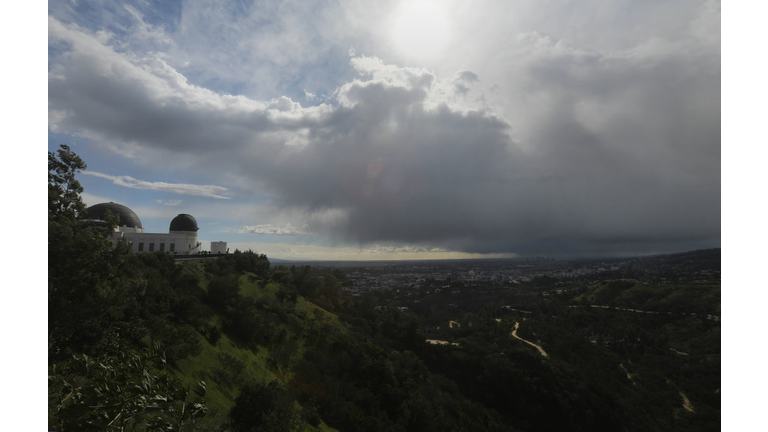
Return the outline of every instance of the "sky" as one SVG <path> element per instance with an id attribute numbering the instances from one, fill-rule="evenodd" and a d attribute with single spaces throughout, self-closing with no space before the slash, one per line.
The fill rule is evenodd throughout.
<path id="1" fill-rule="evenodd" d="M 79 176 L 87 205 L 113 201 L 134 209 L 148 232 L 167 232 L 172 217 L 185 212 L 197 218 L 204 249 L 210 241 L 227 241 L 231 249 L 252 250 L 282 259 L 390 259 L 629 255 L 674 252 L 721 246 L 721 60 L 720 1 L 447 1 L 364 2 L 360 1 L 53 1 L 48 1 L 48 151 L 67 143 L 89 166 Z"/>

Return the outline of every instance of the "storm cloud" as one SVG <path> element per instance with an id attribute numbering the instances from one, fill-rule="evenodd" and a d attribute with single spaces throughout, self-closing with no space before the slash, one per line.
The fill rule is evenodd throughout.
<path id="1" fill-rule="evenodd" d="M 688 31 L 669 38 L 649 38 L 624 48 L 590 51 L 538 32 L 518 32 L 512 46 L 496 55 L 498 73 L 483 66 L 442 74 L 432 69 L 396 65 L 375 56 L 354 55 L 346 59 L 352 77 L 337 85 L 325 102 L 309 107 L 285 95 L 266 100 L 213 91 L 188 79 L 160 55 L 121 49 L 108 36 L 49 18 L 49 35 L 55 61 L 49 72 L 49 128 L 56 132 L 77 134 L 147 167 L 227 173 L 226 177 L 203 177 L 206 184 L 221 184 L 234 196 L 268 195 L 271 204 L 300 218 L 292 222 L 344 244 L 405 244 L 407 248 L 478 253 L 548 253 L 664 251 L 720 246 L 720 43 L 700 27 L 719 33 L 719 26 L 705 19 L 713 13 L 709 2 L 687 22 Z M 306 231 L 254 223 L 245 229 L 256 234 L 300 234 Z"/>

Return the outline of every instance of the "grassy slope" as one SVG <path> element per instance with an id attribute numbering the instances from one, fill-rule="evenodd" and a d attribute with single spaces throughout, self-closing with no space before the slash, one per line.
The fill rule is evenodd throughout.
<path id="1" fill-rule="evenodd" d="M 221 355 L 226 354 L 232 356 L 246 365 L 242 375 L 243 381 L 248 380 L 265 384 L 279 377 L 266 365 L 270 353 L 267 347 L 259 347 L 258 352 L 242 346 L 224 333 L 215 345 L 211 345 L 203 336 L 198 334 L 202 351 L 196 356 L 178 361 L 175 365 L 177 374 L 185 386 L 194 386 L 200 379 L 206 382 L 207 390 L 206 397 L 211 415 L 208 421 L 215 422 L 224 419 L 233 405 L 238 393 L 237 387 L 217 382 L 214 371 L 222 367 Z M 280 286 L 272 281 L 263 286 L 254 275 L 247 274 L 240 277 L 240 288 L 243 295 L 252 297 L 256 300 L 262 299 L 268 302 L 277 301 L 276 295 Z M 316 320 L 314 311 L 319 310 L 323 312 L 327 322 L 342 327 L 337 316 L 328 312 L 299 296 L 294 309 L 297 314 L 302 310 L 306 315 L 306 320 Z M 199 277 L 201 287 L 208 289 L 201 262 L 185 263 L 183 272 Z M 307 423 L 307 431 L 336 431 L 322 422 L 316 429 Z M 303 355 L 302 348 L 297 355 Z"/>
<path id="2" fill-rule="evenodd" d="M 585 302 L 589 304 L 607 304 L 611 302 L 619 306 L 651 310 L 667 309 L 676 305 L 679 309 L 689 312 L 705 313 L 720 315 L 720 284 L 655 285 L 637 284 L 630 288 L 620 288 L 614 287 L 609 283 L 598 283 L 588 287 L 587 291 L 574 299 L 575 302 Z"/>
<path id="3" fill-rule="evenodd" d="M 241 348 L 233 341 L 223 334 L 214 347 L 203 337 L 199 335 L 202 350 L 199 355 L 181 360 L 176 363 L 179 375 L 185 385 L 192 385 L 203 379 L 207 385 L 207 397 L 209 409 L 218 411 L 222 413 L 228 413 L 232 406 L 237 393 L 237 388 L 233 388 L 225 384 L 218 384 L 212 372 L 222 366 L 219 354 L 224 352 L 247 364 L 242 377 L 257 382 L 270 382 L 277 377 L 266 367 L 266 360 L 268 356 L 268 350 L 260 349 L 258 355 L 249 349 Z"/>
<path id="4" fill-rule="evenodd" d="M 719 403 L 714 395 L 721 385 L 719 373 L 721 357 L 720 348 L 720 322 L 702 319 L 700 315 L 696 317 L 687 314 L 692 313 L 720 315 L 720 285 L 715 283 L 693 283 L 677 285 L 637 284 L 630 288 L 612 288 L 609 283 L 599 283 L 590 286 L 585 293 L 574 299 L 577 302 L 591 304 L 613 304 L 617 306 L 657 311 L 674 310 L 674 318 L 663 315 L 662 322 L 657 322 L 653 330 L 646 329 L 663 342 L 663 349 L 668 356 L 650 355 L 638 362 L 623 365 L 632 373 L 634 383 L 641 385 L 654 385 L 643 377 L 658 376 L 660 366 L 656 361 L 664 361 L 666 373 L 675 373 L 673 398 L 676 418 L 691 415 L 682 408 L 681 400 L 675 393 L 679 390 L 684 392 L 693 404 L 699 416 L 705 414 L 707 419 L 712 419 L 719 415 Z M 632 314 L 625 317 L 631 319 L 659 320 L 654 317 L 646 317 L 640 314 Z M 674 354 L 669 348 L 676 350 L 685 354 Z M 714 420 L 701 419 L 702 424 Z M 679 315 L 681 311 L 687 312 L 685 317 Z M 672 382 L 666 375 L 667 385 Z M 657 379 L 656 383 L 664 383 Z"/>
<path id="5" fill-rule="evenodd" d="M 241 294 L 252 297 L 256 300 L 262 299 L 270 302 L 277 299 L 277 295 L 280 285 L 274 282 L 264 284 L 251 274 L 246 274 L 240 277 L 240 284 Z M 343 328 L 339 319 L 335 314 L 331 313 L 300 296 L 298 296 L 294 309 L 296 313 L 305 312 L 307 319 L 316 319 L 314 314 L 316 310 L 321 311 L 324 315 L 327 323 L 333 324 Z"/>

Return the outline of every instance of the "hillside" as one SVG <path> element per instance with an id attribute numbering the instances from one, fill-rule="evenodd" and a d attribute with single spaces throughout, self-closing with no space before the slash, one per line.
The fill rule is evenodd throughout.
<path id="1" fill-rule="evenodd" d="M 200 262 L 175 262 L 164 254 L 125 255 L 115 268 L 115 280 L 121 284 L 104 299 L 98 336 L 90 323 L 86 329 L 93 338 L 61 344 L 53 331 L 51 406 L 48 411 L 52 429 L 66 430 L 67 420 L 84 429 L 82 406 L 64 400 L 72 388 L 58 385 L 77 376 L 69 355 L 83 353 L 100 362 L 119 361 L 118 352 L 142 352 L 156 344 L 168 366 L 147 369 L 148 374 L 178 382 L 178 388 L 192 389 L 205 382 L 205 392 L 202 398 L 189 391 L 174 404 L 205 404 L 205 414 L 179 422 L 184 430 L 553 430 L 705 430 L 719 425 L 719 322 L 705 319 L 708 312 L 719 312 L 719 287 L 712 285 L 655 286 L 626 281 L 605 281 L 569 290 L 570 294 L 543 301 L 538 287 L 488 293 L 465 300 L 430 293 L 406 310 L 379 306 L 393 301 L 372 292 L 354 300 L 343 292 L 347 277 L 337 270 L 316 276 L 309 267 L 270 267 L 266 257 L 248 252 Z M 252 399 L 271 402 L 270 414 L 259 417 L 238 416 L 238 408 Z M 169 417 L 137 409 L 130 426 L 140 430 Z M 92 428 L 98 430 L 119 413 L 112 412 Z M 170 398 L 163 391 L 149 389 L 146 396 Z M 110 383 L 103 376 L 84 377 L 94 383 Z M 77 391 L 100 393 L 84 382 Z M 277 425 L 264 422 L 269 415 L 282 419 Z M 424 343 L 427 339 L 445 341 L 445 345 Z M 463 306 L 446 305 L 444 298 Z M 512 301 L 514 308 L 499 307 Z M 116 381 L 130 382 L 130 375 Z"/>
<path id="2" fill-rule="evenodd" d="M 450 281 L 449 289 L 433 278 L 395 290 L 353 290 L 353 282 L 339 269 L 314 270 L 308 266 L 273 266 L 265 255 L 241 251 L 201 261 L 177 261 L 163 253 L 130 254 L 126 242 L 110 243 L 115 220 L 96 226 L 77 221 L 84 208 L 75 176 L 49 177 L 49 253 L 48 429 L 60 431 L 547 431 L 714 431 L 720 429 L 720 285 L 714 278 L 700 283 L 691 278 L 702 270 L 695 260 L 701 253 L 658 258 L 669 283 L 608 276 L 561 280 L 543 276 L 522 284 Z M 718 253 L 706 253 L 706 268 L 719 268 Z M 633 267 L 633 275 L 651 274 Z"/>
<path id="3" fill-rule="evenodd" d="M 496 415 L 465 399 L 453 387 L 443 388 L 432 382 L 433 377 L 413 354 L 392 352 L 388 353 L 358 334 L 349 332 L 338 316 L 301 296 L 291 284 L 287 286 L 275 281 L 283 269 L 269 269 L 266 257 L 248 253 L 236 254 L 203 263 L 175 263 L 164 254 L 124 256 L 120 268 L 133 276 L 123 282 L 138 289 L 124 294 L 128 301 L 102 318 L 104 325 L 103 339 L 81 345 L 82 352 L 99 362 L 125 350 L 139 352 L 156 343 L 163 352 L 169 367 L 146 371 L 177 379 L 183 389 L 205 382 L 204 402 L 208 413 L 198 419 L 188 419 L 184 430 L 212 430 L 259 422 L 253 419 L 239 420 L 232 417 L 247 388 L 269 389 L 273 382 L 286 395 L 272 399 L 285 399 L 288 403 L 279 408 L 290 412 L 278 427 L 287 430 L 333 430 L 322 421 L 327 417 L 345 430 L 424 430 L 422 410 L 429 409 L 445 417 L 444 423 L 462 425 L 462 430 L 509 430 L 492 420 Z M 304 270 L 305 280 L 297 284 L 304 289 L 318 293 L 336 292 L 338 299 L 329 300 L 321 294 L 316 299 L 335 309 L 347 303 L 334 276 L 330 274 L 320 280 Z M 82 405 L 65 402 L 66 396 L 49 413 L 53 429 L 56 423 L 98 428 L 106 425 L 95 420 L 92 426 L 81 422 Z M 73 367 L 66 358 L 73 349 L 59 345 L 51 360 L 51 370 L 69 372 Z M 128 424 L 139 429 L 155 420 L 139 411 Z M 52 373 L 52 382 L 70 381 L 74 374 Z M 52 387 L 52 399 L 67 392 L 68 386 Z M 77 391 L 106 392 L 84 384 Z M 466 408 L 476 411 L 478 415 L 465 418 L 461 414 Z M 286 274 L 299 278 L 302 270 L 293 268 Z M 136 332 L 124 335 L 116 329 L 131 327 Z M 391 392 L 383 401 L 379 391 Z M 434 418 L 430 423 L 438 428 L 441 423 Z M 95 383 L 104 377 L 92 376 Z M 443 394 L 439 402 L 431 398 Z M 412 413 L 405 417 L 399 415 L 404 411 Z"/>

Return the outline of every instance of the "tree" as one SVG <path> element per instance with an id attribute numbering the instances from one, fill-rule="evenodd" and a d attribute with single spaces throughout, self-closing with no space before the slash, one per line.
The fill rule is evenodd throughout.
<path id="1" fill-rule="evenodd" d="M 330 272 L 325 274 L 318 295 L 319 298 L 315 299 L 316 303 L 321 306 L 332 312 L 336 309 L 341 302 L 341 285 L 337 278 Z"/>
<path id="2" fill-rule="evenodd" d="M 277 266 L 272 272 L 272 279 L 282 285 L 286 286 L 293 285 L 293 273 L 287 268 L 283 266 Z"/>
<path id="3" fill-rule="evenodd" d="M 87 168 L 86 164 L 66 145 L 61 145 L 60 149 L 55 153 L 49 151 L 48 158 L 49 171 L 48 178 L 49 182 L 48 189 L 48 213 L 49 220 L 68 221 L 74 220 L 85 211 L 85 205 L 80 198 L 83 188 L 75 178 L 75 174 Z"/>
<path id="4" fill-rule="evenodd" d="M 303 430 L 303 421 L 300 415 L 293 410 L 294 401 L 289 391 L 281 384 L 275 380 L 266 385 L 248 384 L 242 387 L 229 414 L 231 425 L 235 432 L 258 432 L 262 431 L 279 432 L 286 432 L 298 430 Z"/>
<path id="5" fill-rule="evenodd" d="M 238 277 L 234 275 L 215 277 L 209 282 L 208 287 L 207 302 L 225 312 L 227 307 L 233 308 L 243 299 L 239 291 L 240 290 Z"/>
<path id="6" fill-rule="evenodd" d="M 306 265 L 298 268 L 298 269 L 294 266 L 291 267 L 291 271 L 293 275 L 293 281 L 298 290 L 299 294 L 310 300 L 315 297 L 319 282 L 315 276 L 312 273 L 310 266 Z"/>
<path id="7" fill-rule="evenodd" d="M 80 197 L 83 188 L 75 177 L 76 173 L 86 168 L 86 164 L 65 144 L 55 153 L 49 151 L 48 221 L 49 357 L 64 354 L 63 346 L 82 352 L 86 346 L 92 346 L 100 339 L 107 326 L 104 319 L 109 310 L 103 307 L 106 300 L 113 296 L 118 285 L 118 265 L 128 253 L 127 244 L 121 241 L 114 248 L 111 238 L 118 218 L 108 216 L 107 224 L 89 225 L 78 219 L 84 214 L 86 208 Z"/>

